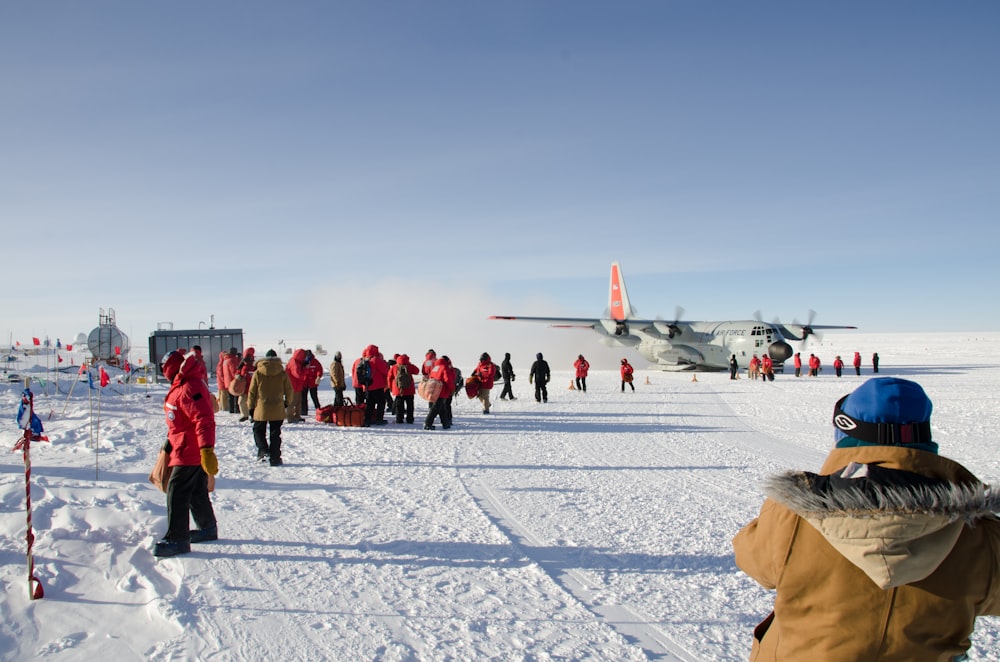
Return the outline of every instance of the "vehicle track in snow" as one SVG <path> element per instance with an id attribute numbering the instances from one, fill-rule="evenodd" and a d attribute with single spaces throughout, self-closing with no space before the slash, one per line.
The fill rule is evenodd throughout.
<path id="1" fill-rule="evenodd" d="M 555 449 L 545 456 L 562 490 L 573 490 L 573 470 L 594 475 L 596 483 L 612 475 L 637 482 L 636 492 L 655 493 L 662 489 L 665 499 L 684 512 L 715 512 L 700 534 L 711 540 L 727 539 L 752 516 L 746 496 L 763 476 L 748 467 L 759 466 L 761 457 L 774 462 L 776 468 L 783 463 L 812 466 L 822 457 L 820 453 L 754 428 L 751 417 L 738 413 L 720 393 L 726 386 L 691 386 L 673 381 L 651 393 L 623 400 L 622 416 L 569 414 L 564 427 L 581 427 L 581 434 L 573 436 L 572 448 Z M 502 479 L 489 464 L 490 455 L 475 445 L 482 441 L 470 440 L 456 448 L 455 464 L 465 488 L 481 509 L 524 555 L 542 568 L 560 586 L 585 607 L 655 659 L 702 660 L 705 652 L 691 642 L 692 633 L 673 633 L 668 618 L 661 612 L 670 605 L 655 603 L 660 613 L 653 618 L 642 608 L 642 600 L 616 599 L 619 587 L 637 568 L 600 565 L 617 554 L 628 556 L 634 542 L 624 544 L 620 552 L 553 538 L 551 522 L 532 521 L 535 516 L 548 518 L 506 491 Z M 700 557 L 694 550 L 690 572 L 708 577 L 736 574 L 731 560 Z M 690 579 L 665 576 L 653 567 L 644 571 L 649 591 L 669 592 Z M 681 573 L 684 554 L 651 555 L 651 560 Z M 602 428 L 619 425 L 624 433 L 611 444 Z M 622 526 L 642 525 L 643 517 L 624 512 Z M 545 423 L 560 425 L 558 409 L 552 411 Z M 683 623 L 689 630 L 700 626 L 692 616 Z M 497 471 L 516 471 L 523 467 L 497 465 Z M 528 467 L 540 458 L 524 457 L 526 471 L 537 467 Z M 667 541 L 664 545 L 684 546 L 684 541 Z M 641 509 L 643 505 L 627 504 L 628 508 Z"/>
<path id="2" fill-rule="evenodd" d="M 546 541 L 536 535 L 507 509 L 503 501 L 485 480 L 460 477 L 468 492 L 484 513 L 510 540 L 519 551 L 541 567 L 554 582 L 570 594 L 588 610 L 627 639 L 636 643 L 653 658 L 670 661 L 694 662 L 700 658 L 693 655 L 644 615 L 626 605 L 598 603 L 586 577 L 581 573 L 552 558 L 541 558 L 530 550 L 546 547 Z"/>

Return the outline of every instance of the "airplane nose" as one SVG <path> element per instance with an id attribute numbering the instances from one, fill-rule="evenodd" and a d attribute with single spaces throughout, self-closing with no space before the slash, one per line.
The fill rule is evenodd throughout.
<path id="1" fill-rule="evenodd" d="M 768 346 L 768 353 L 772 360 L 778 362 L 784 362 L 792 356 L 793 352 L 792 348 L 786 341 L 777 341 Z"/>

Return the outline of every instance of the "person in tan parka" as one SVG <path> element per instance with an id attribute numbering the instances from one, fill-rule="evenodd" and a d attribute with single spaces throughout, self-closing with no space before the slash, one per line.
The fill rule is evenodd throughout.
<path id="1" fill-rule="evenodd" d="M 254 439 L 258 450 L 257 461 L 269 460 L 271 466 L 278 466 L 282 464 L 281 453 L 281 429 L 288 407 L 292 405 L 296 396 L 289 377 L 275 351 L 271 349 L 266 352 L 265 358 L 257 361 L 248 390 L 248 406 L 252 414 Z"/>
<path id="2" fill-rule="evenodd" d="M 338 350 L 334 356 L 334 361 L 330 364 L 329 371 L 331 386 L 335 394 L 333 406 L 339 407 L 344 405 L 344 392 L 346 388 L 346 384 L 345 371 L 342 359 L 342 353 Z"/>
<path id="3" fill-rule="evenodd" d="M 834 412 L 837 444 L 818 473 L 789 472 L 765 482 L 766 499 L 758 517 L 740 531 L 733 540 L 737 565 L 765 588 L 776 590 L 773 611 L 755 628 L 750 660 L 964 660 L 977 615 L 1000 615 L 1000 518 L 1000 485 L 985 485 L 958 463 L 938 455 L 930 433 L 931 403 L 918 383 L 896 378 L 876 378 L 868 381 L 837 403 Z"/>

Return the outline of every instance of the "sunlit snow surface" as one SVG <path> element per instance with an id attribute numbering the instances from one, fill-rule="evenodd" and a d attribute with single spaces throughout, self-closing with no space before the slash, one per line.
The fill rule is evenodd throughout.
<path id="1" fill-rule="evenodd" d="M 14 419 L 21 385 L 0 386 L 5 447 L 0 466 L 0 617 L 0 658 L 78 660 L 481 660 L 741 660 L 748 657 L 752 628 L 769 610 L 773 598 L 734 566 L 730 538 L 759 510 L 759 479 L 783 468 L 817 469 L 833 442 L 831 415 L 834 401 L 871 376 L 870 355 L 879 351 L 883 376 L 902 376 L 920 382 L 934 402 L 933 432 L 943 451 L 985 480 L 1000 481 L 1000 454 L 997 447 L 1000 334 L 831 334 L 805 348 L 820 355 L 826 367 L 818 378 L 793 378 L 790 367 L 773 382 L 730 381 L 727 374 L 668 374 L 638 366 L 636 392 L 621 392 L 616 372 L 591 373 L 586 394 L 569 388 L 571 366 L 555 366 L 547 404 L 536 404 L 526 378 L 531 357 L 514 357 L 516 402 L 497 402 L 487 417 L 476 400 L 457 399 L 455 427 L 426 433 L 419 423 L 346 430 L 310 421 L 284 427 L 284 467 L 256 464 L 250 426 L 225 413 L 217 414 L 220 474 L 213 498 L 222 538 L 181 557 L 157 560 L 151 546 L 165 531 L 165 497 L 145 481 L 166 431 L 161 408 L 165 387 L 113 383 L 99 394 L 61 375 L 58 394 L 50 373 L 35 373 L 36 407 L 52 443 L 32 444 L 34 555 L 45 598 L 29 600 L 25 551 L 25 476 Z M 1000 619 L 981 618 L 973 635 L 972 659 L 1000 659 Z M 834 377 L 830 364 L 837 352 L 848 362 L 857 348 L 865 359 L 863 376 Z M 325 405 L 333 399 L 325 377 L 320 396 Z"/>

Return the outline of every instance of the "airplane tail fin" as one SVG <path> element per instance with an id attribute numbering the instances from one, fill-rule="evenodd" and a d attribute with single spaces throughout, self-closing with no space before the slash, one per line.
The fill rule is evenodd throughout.
<path id="1" fill-rule="evenodd" d="M 618 262 L 614 262 L 611 267 L 609 294 L 609 309 L 612 320 L 623 321 L 633 317 L 633 313 L 625 285 L 624 279 Z"/>

